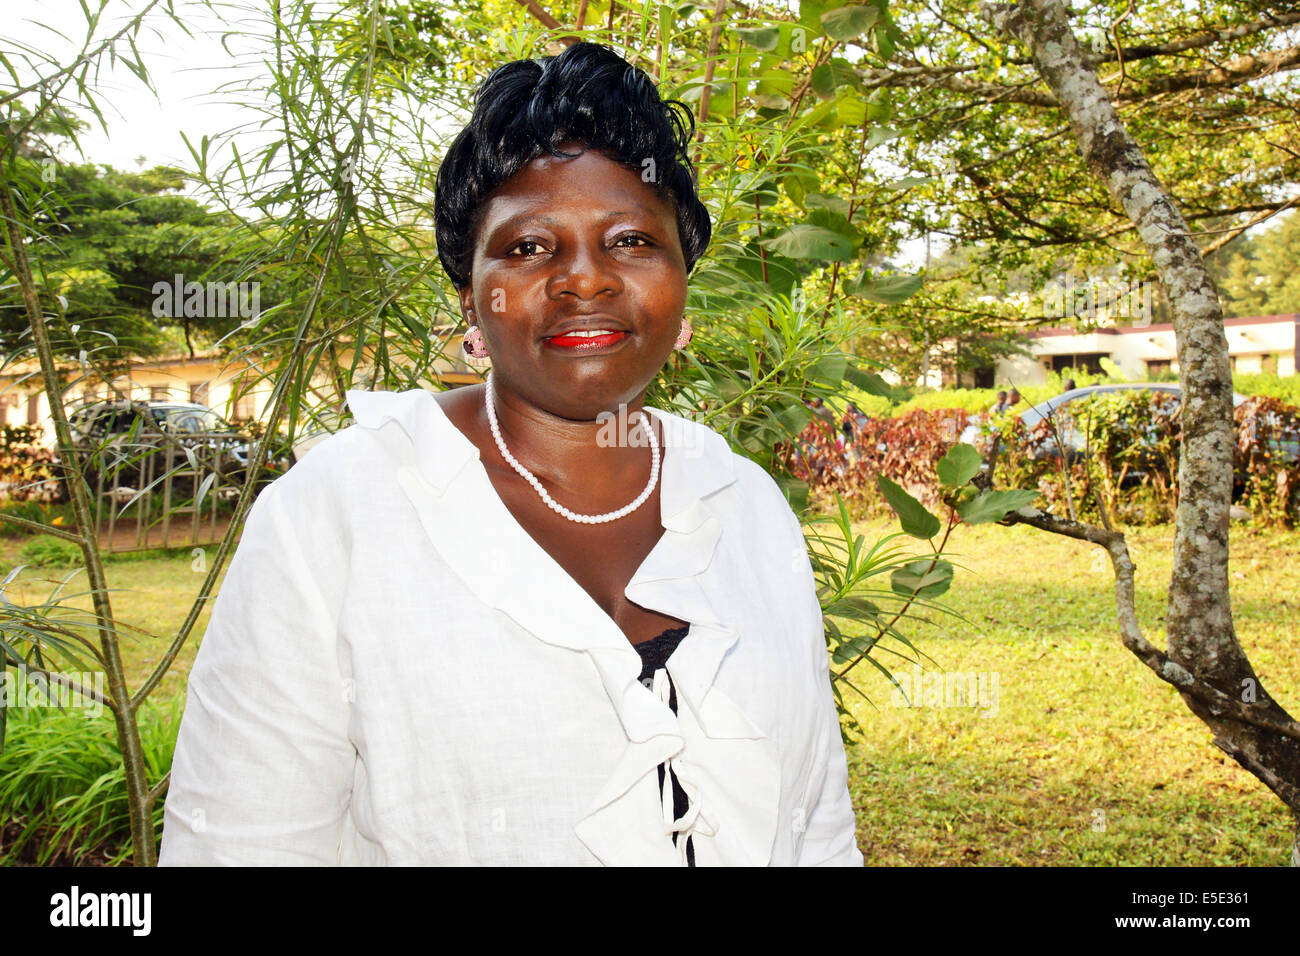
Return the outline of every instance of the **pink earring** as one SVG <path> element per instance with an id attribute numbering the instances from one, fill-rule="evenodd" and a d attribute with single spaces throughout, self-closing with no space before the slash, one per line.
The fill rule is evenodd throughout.
<path id="1" fill-rule="evenodd" d="M 462 347 L 469 356 L 476 358 L 486 358 L 489 354 L 480 328 L 475 324 L 470 327 L 463 337 Z"/>
<path id="2" fill-rule="evenodd" d="M 674 344 L 674 349 L 684 349 L 691 339 L 693 334 L 693 330 L 688 318 L 683 317 L 680 332 Z"/>

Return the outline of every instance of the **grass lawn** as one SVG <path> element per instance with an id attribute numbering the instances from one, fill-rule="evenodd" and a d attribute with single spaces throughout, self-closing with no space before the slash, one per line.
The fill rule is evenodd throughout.
<path id="1" fill-rule="evenodd" d="M 868 732 L 850 751 L 850 784 L 858 816 L 858 843 L 870 864 L 1286 865 L 1293 820 L 1270 791 L 1211 744 L 1211 735 L 1169 686 L 1157 679 L 1119 643 L 1109 565 L 1094 560 L 1092 547 L 1025 527 L 983 526 L 958 529 L 949 544 L 965 567 L 944 601 L 965 618 L 918 628 L 916 646 L 935 660 L 924 671 L 982 672 L 989 706 L 906 706 L 883 676 L 864 667 L 852 678 L 878 709 L 854 696 L 854 712 Z M 1300 533 L 1257 533 L 1233 528 L 1232 591 L 1237 632 L 1264 685 L 1293 714 L 1300 713 L 1300 658 L 1295 649 Z M 1147 637 L 1163 648 L 1164 595 L 1171 566 L 1172 528 L 1156 528 L 1128 534 L 1138 573 L 1138 612 Z M 934 684 L 897 659 L 892 664 L 925 689 Z M 889 528 L 864 522 L 855 528 L 870 540 Z"/>
<path id="2" fill-rule="evenodd" d="M 208 545 L 201 556 L 192 554 L 192 548 L 105 556 L 111 604 L 118 619 L 155 637 L 148 637 L 129 630 L 123 632 L 121 651 L 129 687 L 138 687 L 151 672 L 184 620 L 205 578 L 206 562 L 216 554 L 216 545 Z M 75 595 L 88 589 L 85 571 L 59 568 L 26 568 L 8 590 L 10 600 L 23 605 L 45 600 L 71 575 L 62 593 Z M 174 664 L 150 698 L 161 702 L 183 692 L 185 680 L 210 614 L 209 601 Z M 4 538 L 0 540 L 0 572 L 21 563 L 19 551 L 26 538 Z M 71 606 L 87 609 L 91 607 L 88 593 L 65 602 Z M 68 664 L 68 670 L 80 669 Z"/>
<path id="3" fill-rule="evenodd" d="M 917 645 L 932 658 L 923 669 L 996 675 L 996 706 L 899 706 L 885 678 L 864 665 L 853 678 L 876 705 L 855 698 L 854 708 L 868 735 L 849 750 L 850 781 L 857 813 L 859 844 L 871 864 L 1188 865 L 1223 864 L 1284 865 L 1292 823 L 1278 799 L 1211 744 L 1209 733 L 1174 694 L 1121 646 L 1116 630 L 1111 576 L 1090 547 L 1023 527 L 977 526 L 956 531 L 950 544 L 964 568 L 944 601 L 962 616 L 914 628 Z M 1300 533 L 1257 533 L 1234 527 L 1232 585 L 1238 633 L 1265 685 L 1293 714 L 1300 713 L 1300 657 L 1292 646 L 1300 592 L 1294 568 L 1300 555 Z M 203 580 L 187 550 L 108 564 L 118 615 L 160 638 L 127 638 L 122 651 L 132 686 L 145 679 Z M 1172 528 L 1156 528 L 1129 534 L 1138 573 L 1139 615 L 1150 639 L 1163 647 L 1163 592 L 1170 570 Z M 154 698 L 161 704 L 180 692 L 207 619 L 206 613 Z M 9 592 L 12 600 L 37 600 L 69 571 L 26 571 Z M 21 539 L 0 539 L 0 568 L 15 564 Z M 892 529 L 884 523 L 860 523 L 857 529 L 871 540 Z M 913 676 L 913 666 L 885 655 L 880 659 Z"/>

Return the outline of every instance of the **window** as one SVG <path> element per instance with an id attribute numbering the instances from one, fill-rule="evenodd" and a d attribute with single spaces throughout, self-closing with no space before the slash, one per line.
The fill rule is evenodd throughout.
<path id="1" fill-rule="evenodd" d="M 150 401 L 168 401 L 170 397 L 170 390 L 168 386 L 151 386 L 149 390 L 149 397 Z"/>
<path id="2" fill-rule="evenodd" d="M 254 397 L 251 392 L 247 392 L 236 398 L 234 405 L 233 417 L 237 420 L 251 420 L 254 416 Z"/>
<path id="3" fill-rule="evenodd" d="M 39 421 L 39 393 L 28 396 L 27 409 L 27 425 L 36 425 Z"/>
<path id="4" fill-rule="evenodd" d="M 207 405 L 209 401 L 209 382 L 203 382 L 201 383 L 192 383 L 189 388 L 189 399 L 192 403 Z"/>
<path id="5" fill-rule="evenodd" d="M 1171 374 L 1172 366 L 1171 360 L 1147 360 L 1147 366 L 1148 376 L 1153 379 L 1159 376 Z"/>
<path id="6" fill-rule="evenodd" d="M 1262 372 L 1266 374 L 1276 375 L 1278 363 L 1277 356 L 1273 354 L 1265 353 L 1260 358 Z"/>
<path id="7" fill-rule="evenodd" d="M 1109 357 L 1108 353 L 1084 353 L 1071 355 L 1059 355 L 1051 356 L 1051 366 L 1053 371 L 1061 372 L 1067 369 L 1072 369 L 1079 372 L 1085 371 L 1094 374 L 1099 374 L 1103 371 L 1100 362 L 1103 357 Z"/>
<path id="8" fill-rule="evenodd" d="M 163 409 L 155 409 L 153 413 L 155 419 L 166 431 L 188 433 L 214 432 L 228 430 L 228 427 L 215 412 L 208 410 L 196 410 L 182 406 Z"/>

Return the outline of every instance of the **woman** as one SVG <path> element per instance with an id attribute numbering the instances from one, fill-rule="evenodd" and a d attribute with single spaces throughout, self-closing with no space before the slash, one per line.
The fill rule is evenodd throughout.
<path id="1" fill-rule="evenodd" d="M 644 75 L 605 47 L 579 42 L 557 57 L 509 63 L 492 72 L 478 92 L 472 122 L 454 141 L 437 176 L 437 247 L 469 323 L 468 350 L 492 360 L 487 383 L 444 393 L 348 393 L 356 424 L 327 440 L 260 496 L 251 512 L 191 674 L 166 808 L 161 864 L 861 864 L 818 602 L 800 527 L 772 478 L 705 426 L 641 404 L 646 387 L 691 331 L 683 316 L 687 276 L 711 236 L 684 154 L 692 133 Z"/>

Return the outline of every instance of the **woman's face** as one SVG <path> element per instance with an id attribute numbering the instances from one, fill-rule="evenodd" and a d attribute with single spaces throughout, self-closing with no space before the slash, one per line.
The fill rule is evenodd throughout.
<path id="1" fill-rule="evenodd" d="M 570 141 L 559 144 L 566 152 L 584 151 L 575 158 L 540 155 L 490 194 L 484 203 L 475 242 L 470 285 L 459 291 L 462 307 L 479 325 L 490 352 L 497 392 L 511 391 L 532 404 L 562 417 L 585 421 L 621 403 L 635 404 L 668 358 L 681 326 L 687 291 L 687 273 L 673 207 L 635 172 L 578 143 Z M 593 350 L 550 341 L 564 326 L 575 324 L 626 331 L 614 342 Z"/>

